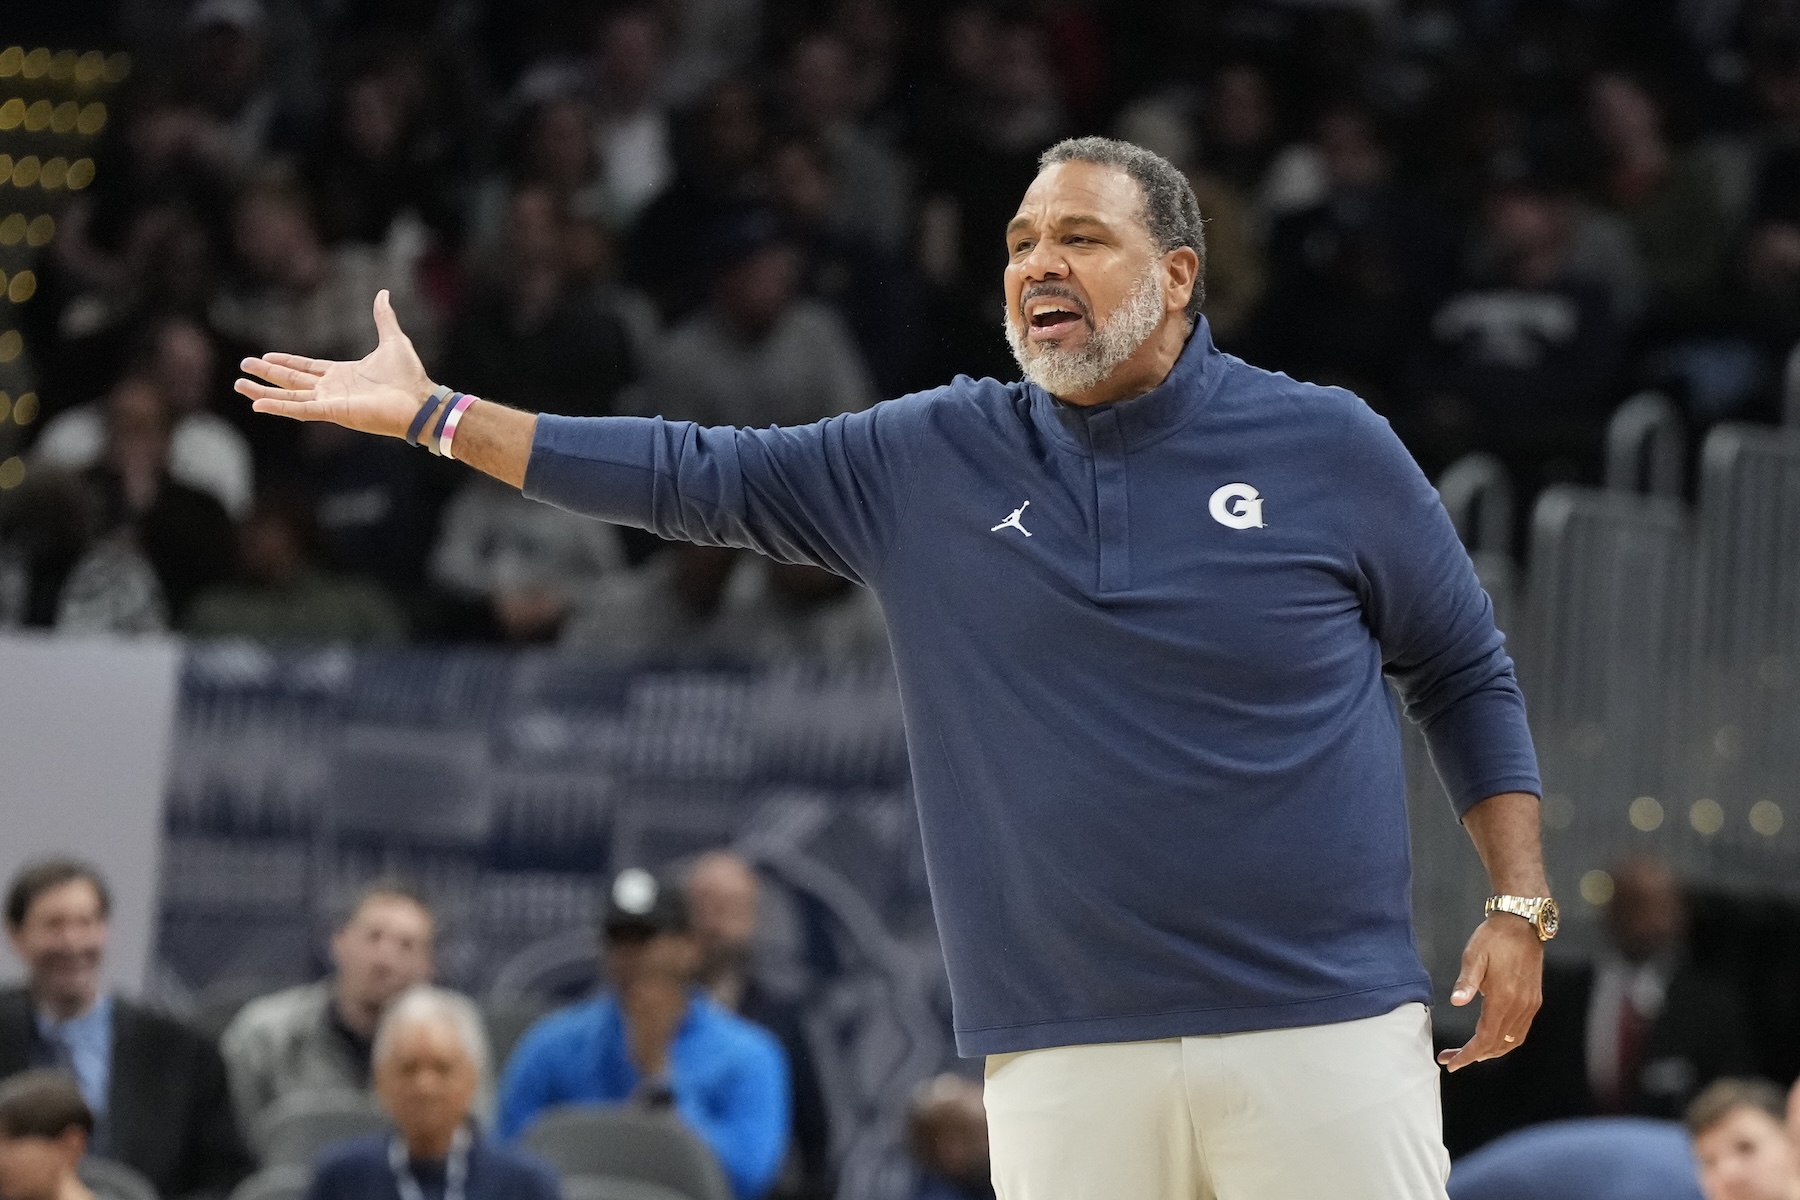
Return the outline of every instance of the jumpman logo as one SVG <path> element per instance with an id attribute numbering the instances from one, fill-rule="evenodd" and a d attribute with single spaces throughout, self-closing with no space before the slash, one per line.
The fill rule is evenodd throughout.
<path id="1" fill-rule="evenodd" d="M 1022 525 L 1022 514 L 1031 502 L 1027 500 L 1004 520 L 991 528 L 989 532 L 997 532 L 1009 527 L 1015 528 L 1028 538 L 1033 535 Z"/>

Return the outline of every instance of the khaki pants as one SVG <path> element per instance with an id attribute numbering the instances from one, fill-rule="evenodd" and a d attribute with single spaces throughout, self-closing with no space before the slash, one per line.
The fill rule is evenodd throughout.
<path id="1" fill-rule="evenodd" d="M 1381 1016 L 1331 1025 L 1120 1044 L 1084 1045 L 988 1056 L 985 1093 L 994 1181 L 999 1200 L 1445 1200 L 1449 1160 L 1442 1141 L 1438 1075 L 1425 1006 L 1412 1002 Z"/>

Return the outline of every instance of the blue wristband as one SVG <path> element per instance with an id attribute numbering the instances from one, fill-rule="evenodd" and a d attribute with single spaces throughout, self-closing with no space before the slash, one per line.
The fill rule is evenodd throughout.
<path id="1" fill-rule="evenodd" d="M 425 426 L 445 398 L 451 394 L 451 389 L 440 384 L 430 394 L 413 419 L 406 434 L 408 444 L 416 446 L 420 444 L 419 438 Z"/>
<path id="2" fill-rule="evenodd" d="M 435 427 L 426 443 L 427 447 L 433 454 L 441 456 L 440 444 L 445 425 L 457 401 L 463 394 L 458 392 L 451 392 L 445 401 L 443 405 Z"/>

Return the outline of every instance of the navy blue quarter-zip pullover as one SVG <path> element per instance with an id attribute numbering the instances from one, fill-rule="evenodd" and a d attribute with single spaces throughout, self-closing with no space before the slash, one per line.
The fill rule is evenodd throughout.
<path id="1" fill-rule="evenodd" d="M 828 568 L 874 588 L 887 618 L 900 686 L 928 871 L 954 999 L 958 1047 L 964 1055 L 1328 1023 L 1376 1015 L 1430 995 L 1410 927 L 1408 830 L 1399 735 L 1382 672 L 1394 676 L 1459 812 L 1491 794 L 1540 789 L 1521 696 L 1489 603 L 1434 491 L 1385 422 L 1351 394 L 1261 371 L 1215 349 L 1203 320 L 1167 380 L 1145 395 L 1101 407 L 1066 406 L 1034 385 L 969 379 L 800 428 L 717 429 L 651 419 L 540 417 L 524 489 L 530 496 L 673 538 L 739 546 Z"/>

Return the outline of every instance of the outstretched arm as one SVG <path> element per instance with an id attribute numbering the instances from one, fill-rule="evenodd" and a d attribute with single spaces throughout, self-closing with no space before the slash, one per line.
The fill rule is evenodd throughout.
<path id="1" fill-rule="evenodd" d="M 817 565 L 867 584 L 879 572 L 910 486 L 909 446 L 918 408 L 892 404 L 795 428 L 709 428 L 657 418 L 536 416 L 482 400 L 463 411 L 454 438 L 452 456 L 537 498 L 578 513 L 652 530 L 664 538 L 751 548 L 786 561 Z M 373 304 L 380 343 L 360 362 L 338 362 L 274 353 L 244 360 L 236 390 L 252 399 L 257 411 L 299 420 L 323 420 L 366 433 L 405 438 L 435 388 L 382 291 Z"/>
<path id="2" fill-rule="evenodd" d="M 327 421 L 363 432 L 402 438 L 435 386 L 396 318 L 387 291 L 382 290 L 374 301 L 374 317 L 380 339 L 376 349 L 360 361 L 342 362 L 275 353 L 242 361 L 242 370 L 262 380 L 239 379 L 235 390 L 253 399 L 255 411 L 306 421 Z M 513 486 L 523 486 L 532 446 L 537 416 L 487 401 L 478 401 L 463 414 L 454 442 L 454 457 Z"/>

